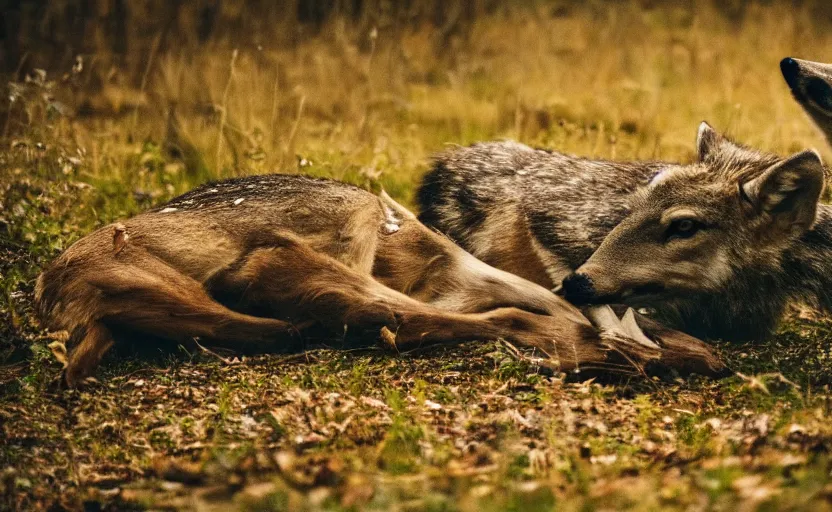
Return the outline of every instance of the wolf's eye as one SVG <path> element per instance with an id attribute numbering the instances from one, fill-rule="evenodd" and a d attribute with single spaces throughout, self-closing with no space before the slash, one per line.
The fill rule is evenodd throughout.
<path id="1" fill-rule="evenodd" d="M 666 237 L 668 241 L 674 238 L 688 238 L 694 235 L 703 225 L 698 221 L 688 218 L 686 218 L 673 220 L 667 230 Z"/>

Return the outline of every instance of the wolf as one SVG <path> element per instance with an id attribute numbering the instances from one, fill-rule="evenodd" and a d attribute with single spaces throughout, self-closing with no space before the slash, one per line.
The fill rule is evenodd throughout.
<path id="1" fill-rule="evenodd" d="M 832 144 L 832 65 L 786 57 L 780 63 L 781 71 L 795 99 L 823 133 L 828 141 Z"/>
<path id="2" fill-rule="evenodd" d="M 422 222 L 441 231 L 482 261 L 558 291 L 574 304 L 623 303 L 683 332 L 706 339 L 756 341 L 773 331 L 788 300 L 797 299 L 832 307 L 832 257 L 832 210 L 818 203 L 824 184 L 824 167 L 818 154 L 810 149 L 786 158 L 748 148 L 725 137 L 704 122 L 699 127 L 696 144 L 697 161 L 686 165 L 670 162 L 618 162 L 594 160 L 529 147 L 512 141 L 481 143 L 454 149 L 438 156 L 417 193 Z"/>
<path id="3" fill-rule="evenodd" d="M 534 351 L 541 366 L 560 371 L 589 370 L 642 373 L 653 367 L 715 375 L 726 369 L 701 341 L 651 322 L 639 324 L 631 313 L 620 320 L 608 310 L 595 311 L 597 328 L 571 304 L 541 286 L 485 264 L 416 220 L 415 215 L 383 193 L 379 196 L 340 182 L 294 175 L 275 174 L 234 179 L 203 185 L 156 208 L 119 223 L 103 227 L 74 243 L 38 277 L 35 293 L 37 309 L 46 328 L 70 332 L 70 352 L 63 379 L 71 387 L 90 374 L 121 332 L 132 332 L 187 343 L 196 338 L 208 344 L 246 351 L 297 349 L 298 333 L 313 324 L 337 337 L 347 331 L 375 337 L 394 350 L 410 350 L 431 344 L 500 338 Z"/>

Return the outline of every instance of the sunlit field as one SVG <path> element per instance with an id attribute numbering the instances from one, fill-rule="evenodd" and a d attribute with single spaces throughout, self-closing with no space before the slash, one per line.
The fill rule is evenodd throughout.
<path id="1" fill-rule="evenodd" d="M 157 205 L 206 181 L 269 172 L 300 173 L 335 178 L 390 195 L 415 209 L 414 192 L 433 155 L 452 145 L 507 138 L 550 149 L 597 158 L 692 160 L 697 126 L 703 120 L 742 143 L 784 155 L 812 147 L 831 160 L 832 151 L 791 97 L 777 64 L 785 56 L 832 62 L 832 9 L 822 3 L 757 3 L 541 2 L 499 7 L 480 1 L 474 11 L 432 20 L 430 2 L 411 2 L 410 11 L 379 2 L 378 12 L 356 16 L 332 14 L 313 24 L 289 19 L 268 25 L 282 14 L 222 3 L 212 33 L 197 42 L 199 10 L 182 6 L 174 30 L 166 32 L 150 2 L 132 5 L 137 21 L 123 28 L 127 54 L 116 54 L 104 32 L 88 29 L 85 51 L 55 57 L 35 43 L 7 68 L 0 126 L 0 509 L 121 509 L 274 510 L 665 510 L 829 509 L 832 496 L 830 402 L 832 321 L 797 306 L 772 341 L 744 346 L 718 344 L 720 353 L 740 374 L 721 381 L 691 380 L 583 382 L 541 374 L 497 340 L 394 356 L 377 349 L 348 350 L 314 349 L 298 355 L 266 355 L 247 358 L 125 341 L 79 391 L 57 388 L 66 335 L 41 330 L 31 308 L 34 279 L 47 262 L 90 230 Z M 60 18 L 60 5 L 43 13 L 44 25 Z"/>

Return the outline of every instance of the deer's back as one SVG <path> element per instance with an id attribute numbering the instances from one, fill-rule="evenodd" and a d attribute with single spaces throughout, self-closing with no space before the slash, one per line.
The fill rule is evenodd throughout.
<path id="1" fill-rule="evenodd" d="M 127 243 L 138 245 L 175 268 L 202 283 L 220 269 L 230 265 L 253 246 L 267 244 L 273 233 L 289 231 L 300 237 L 315 249 L 337 257 L 337 251 L 344 239 L 352 234 L 350 229 L 357 218 L 377 219 L 379 225 L 383 216 L 377 197 L 366 191 L 335 181 L 291 175 L 265 175 L 239 178 L 203 185 L 162 205 L 122 222 L 128 236 Z M 97 260 L 112 254 L 114 225 L 104 227 L 80 240 L 64 253 L 57 262 L 80 259 Z"/>

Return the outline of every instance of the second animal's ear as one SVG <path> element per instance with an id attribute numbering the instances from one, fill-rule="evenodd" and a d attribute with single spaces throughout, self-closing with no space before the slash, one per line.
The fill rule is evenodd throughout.
<path id="1" fill-rule="evenodd" d="M 811 227 L 815 220 L 818 202 L 824 186 L 824 169 L 820 157 L 815 151 L 806 150 L 770 167 L 763 174 L 752 180 L 741 185 L 742 199 L 752 206 L 757 214 L 770 216 L 772 224 L 778 234 L 795 236 L 801 234 Z"/>
<path id="2" fill-rule="evenodd" d="M 703 121 L 700 125 L 698 131 L 696 144 L 697 150 L 697 162 L 704 162 L 709 154 L 717 148 L 721 142 L 721 137 L 707 122 Z"/>

